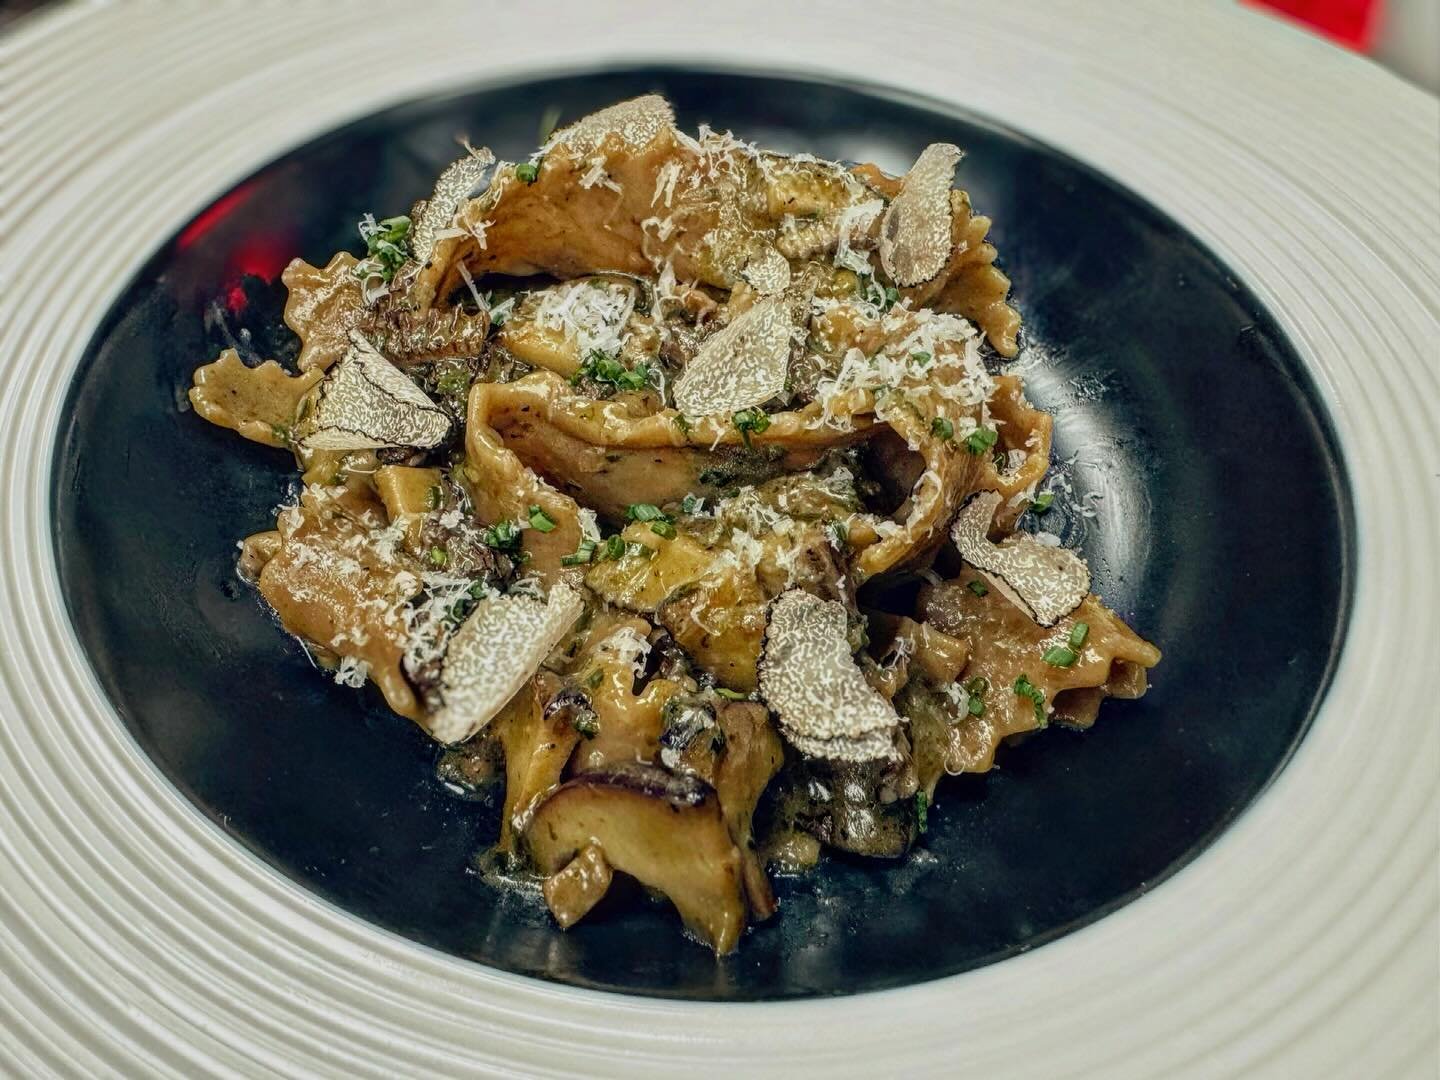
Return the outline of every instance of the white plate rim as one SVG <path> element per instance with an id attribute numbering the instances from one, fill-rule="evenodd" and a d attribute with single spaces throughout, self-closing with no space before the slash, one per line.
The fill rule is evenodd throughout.
<path id="1" fill-rule="evenodd" d="M 265 1071 L 378 1076 L 397 1071 L 644 1074 L 672 1069 L 932 1073 L 960 1067 L 993 1075 L 1345 1075 L 1363 1059 L 1367 1076 L 1420 1076 L 1437 1051 L 1436 928 L 1440 734 L 1424 703 L 1436 630 L 1440 381 L 1430 352 L 1440 337 L 1440 165 L 1435 99 L 1278 23 L 1226 6 L 899 4 L 922 33 L 887 43 L 882 83 L 954 101 L 1059 147 L 1131 188 L 1185 225 L 1232 266 L 1286 330 L 1321 389 L 1348 459 L 1359 524 L 1356 597 L 1348 644 L 1320 715 L 1285 772 L 1210 850 L 1152 894 L 1038 951 L 951 979 L 852 999 L 748 1005 L 674 1003 L 571 990 L 495 972 L 405 943 L 313 898 L 223 837 L 167 783 L 118 725 L 69 629 L 49 549 L 48 454 L 69 377 L 99 318 L 150 252 L 215 194 L 293 145 L 399 100 L 522 72 L 626 61 L 693 62 L 841 74 L 873 70 L 873 5 L 836 4 L 824 16 L 750 1 L 670 20 L 630 5 L 561 0 L 538 14 L 449 3 L 360 23 L 317 5 L 261 22 L 250 8 L 70 5 L 3 38 L 10 165 L 0 165 L 0 491 L 0 611 L 0 929 L 0 1063 L 22 1074 L 250 1075 Z M 336 80 L 339 68 L 385 70 L 385 80 Z M 135 70 L 162 72 L 174 108 Z M 83 738 L 92 759 L 77 769 L 72 749 Z"/>

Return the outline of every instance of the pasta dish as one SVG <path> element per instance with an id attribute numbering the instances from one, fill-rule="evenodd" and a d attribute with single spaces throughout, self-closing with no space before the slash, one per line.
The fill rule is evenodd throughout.
<path id="1" fill-rule="evenodd" d="M 245 364 L 232 349 L 196 370 L 189 400 L 204 419 L 293 454 L 300 480 L 270 529 L 241 542 L 240 569 L 284 627 L 340 685 L 376 688 L 389 707 L 436 740 L 439 778 L 459 796 L 502 800 L 500 835 L 479 864 L 537 885 L 560 927 L 570 928 L 618 886 L 665 898 L 693 937 L 722 954 L 735 950 L 747 925 L 777 915 L 771 874 L 805 872 L 828 851 L 895 859 L 926 833 L 945 776 L 989 771 L 1001 744 L 1056 723 L 1088 727 L 1105 696 L 1139 697 L 1160 654 L 1093 596 L 1088 565 L 1041 526 L 1057 492 L 1046 488 L 1052 424 L 1002 362 L 1016 354 L 1020 320 L 986 237 L 990 223 L 953 184 L 961 150 L 931 144 L 904 174 L 765 150 L 708 128 L 682 133 L 666 101 L 650 95 L 607 108 L 555 133 L 527 160 L 510 163 L 469 145 L 409 214 L 360 222 L 365 253 L 287 267 L 285 321 L 302 342 L 294 368 Z"/>

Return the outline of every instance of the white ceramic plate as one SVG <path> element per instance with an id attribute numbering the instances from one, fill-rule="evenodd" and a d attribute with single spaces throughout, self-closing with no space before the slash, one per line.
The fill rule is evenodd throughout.
<path id="1" fill-rule="evenodd" d="M 602 1074 L 1113 1076 L 1428 1076 L 1436 1063 L 1440 723 L 1433 692 L 1440 614 L 1440 105 L 1368 64 L 1239 7 L 1168 3 L 904 4 L 881 6 L 734 2 L 684 10 L 556 0 L 544 5 L 80 5 L 26 21 L 0 45 L 0 824 L 0 1071 L 19 1076 Z M 849 999 L 741 1006 L 670 1003 L 581 992 L 506 975 L 426 950 L 357 921 L 286 882 L 207 823 L 136 748 L 99 689 L 64 615 L 50 545 L 48 457 L 67 384 L 94 326 L 139 265 L 174 229 L 244 174 L 316 134 L 401 99 L 522 73 L 624 60 L 690 61 L 854 76 L 958 102 L 1064 149 L 1136 190 L 1216 249 L 1273 313 L 1319 382 L 1349 462 L 1359 524 L 1355 604 L 1348 641 L 1326 703 L 1291 764 L 1216 845 L 1150 895 L 1038 951 L 948 980 Z"/>

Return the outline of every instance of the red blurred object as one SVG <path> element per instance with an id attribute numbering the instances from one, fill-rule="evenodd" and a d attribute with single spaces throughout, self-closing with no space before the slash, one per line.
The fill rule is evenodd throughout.
<path id="1" fill-rule="evenodd" d="M 225 305 L 233 315 L 240 315 L 249 303 L 240 280 L 247 275 L 255 275 L 273 283 L 291 257 L 292 242 L 287 234 L 253 233 L 246 236 L 226 257 L 223 278 L 231 282 L 224 293 Z M 191 247 L 225 223 L 253 194 L 253 184 L 247 183 L 226 194 L 204 210 L 177 238 L 177 247 L 182 250 Z"/>
<path id="2" fill-rule="evenodd" d="M 1370 50 L 1380 22 L 1383 0 L 1244 0 L 1252 6 L 1268 9 L 1304 25 L 1343 46 L 1363 52 Z"/>

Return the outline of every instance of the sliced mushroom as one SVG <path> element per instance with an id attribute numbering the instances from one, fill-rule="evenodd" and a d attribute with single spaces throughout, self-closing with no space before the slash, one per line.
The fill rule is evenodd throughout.
<path id="1" fill-rule="evenodd" d="M 952 221 L 950 193 L 961 151 L 952 144 L 932 144 L 923 151 L 904 180 L 900 193 L 892 200 L 881 221 L 879 250 L 882 267 L 896 285 L 907 287 L 919 285 L 936 277 L 945 267 L 952 249 Z"/>
<path id="2" fill-rule="evenodd" d="M 741 856 L 731 837 L 713 788 L 696 777 L 673 775 L 657 766 L 637 762 L 579 775 L 561 786 L 536 811 L 524 836 L 533 861 L 541 875 L 557 874 L 585 849 L 597 847 L 608 865 L 667 895 L 689 929 L 721 955 L 734 950 L 743 929 L 745 914 Z"/>
<path id="3" fill-rule="evenodd" d="M 951 528 L 951 535 L 962 558 L 980 571 L 1007 598 L 1041 626 L 1051 626 L 1074 610 L 1090 592 L 1090 573 L 1084 561 L 1069 549 L 1044 545 L 1029 534 L 1017 533 L 996 544 L 990 542 L 987 535 L 992 519 L 1004 500 L 1000 492 L 984 491 L 975 494 L 963 505 Z"/>
<path id="4" fill-rule="evenodd" d="M 799 590 L 790 590 L 772 602 L 759 674 L 760 692 L 777 715 L 786 738 L 804 754 L 835 760 L 864 761 L 895 757 L 894 738 L 901 719 L 879 693 L 869 684 L 850 653 L 845 606 L 837 602 L 822 600 Z"/>
<path id="5" fill-rule="evenodd" d="M 663 131 L 674 128 L 674 114 L 669 102 L 654 94 L 639 97 L 602 109 L 557 132 L 549 142 L 548 147 L 564 146 L 580 157 L 595 152 L 609 135 L 616 134 L 630 147 L 638 149 L 647 145 Z"/>
<path id="6" fill-rule="evenodd" d="M 432 737 L 445 744 L 461 743 L 485 726 L 523 686 L 582 613 L 583 601 L 574 589 L 562 582 L 555 584 L 545 602 L 520 594 L 491 594 L 481 599 L 449 643 L 442 666 L 439 690 L 443 705 L 425 718 L 424 723 Z"/>
<path id="7" fill-rule="evenodd" d="M 683 413 L 695 416 L 730 413 L 764 403 L 784 391 L 794 327 L 786 304 L 780 298 L 766 298 L 736 317 L 727 327 L 707 340 L 673 387 L 676 406 Z"/>
<path id="8" fill-rule="evenodd" d="M 546 903 L 562 929 L 568 929 L 586 915 L 604 897 L 614 876 L 599 846 L 591 845 L 582 849 L 564 869 L 552 875 L 543 882 L 542 891 Z"/>
<path id="9" fill-rule="evenodd" d="M 487 148 L 478 148 L 448 166 L 440 175 L 431 196 L 418 206 L 411 234 L 412 259 L 421 267 L 429 261 L 434 249 L 438 233 L 452 224 L 456 211 L 467 199 L 475 197 L 487 185 L 495 164 L 494 154 Z"/>
<path id="10" fill-rule="evenodd" d="M 358 332 L 350 334 L 350 348 L 320 386 L 315 406 L 300 443 L 308 450 L 354 450 L 399 447 L 431 448 L 445 441 L 451 429 L 451 418 Z"/>
<path id="11" fill-rule="evenodd" d="M 739 275 L 761 296 L 771 296 L 781 294 L 791 283 L 791 269 L 788 260 L 773 246 L 767 243 L 760 243 L 755 246 Z"/>

